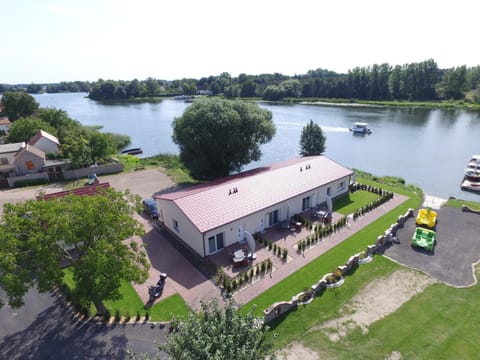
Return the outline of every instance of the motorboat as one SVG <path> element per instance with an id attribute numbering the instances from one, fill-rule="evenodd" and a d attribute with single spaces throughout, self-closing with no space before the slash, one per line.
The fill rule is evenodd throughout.
<path id="1" fill-rule="evenodd" d="M 480 182 L 480 155 L 473 155 L 472 157 L 467 164 L 465 168 L 465 172 L 464 173 L 466 180 L 468 180 L 476 182 Z"/>
<path id="2" fill-rule="evenodd" d="M 461 189 L 465 191 L 477 192 L 480 193 L 480 181 L 475 182 L 467 179 L 464 179 L 461 184 Z"/>
<path id="3" fill-rule="evenodd" d="M 355 134 L 371 134 L 372 132 L 370 128 L 368 127 L 368 123 L 360 122 L 356 122 L 348 129 L 351 131 Z"/>

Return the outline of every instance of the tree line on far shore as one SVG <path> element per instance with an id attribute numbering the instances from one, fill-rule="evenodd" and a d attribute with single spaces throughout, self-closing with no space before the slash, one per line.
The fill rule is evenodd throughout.
<path id="1" fill-rule="evenodd" d="M 366 67 L 357 67 L 343 74 L 323 69 L 309 70 L 306 74 L 290 76 L 283 75 L 278 73 L 254 75 L 241 74 L 236 78 L 225 72 L 217 76 L 204 77 L 200 79 L 181 79 L 172 81 L 160 80 L 151 77 L 144 80 L 99 80 L 95 82 L 64 82 L 57 84 L 31 84 L 23 86 L 0 85 L 0 92 L 22 89 L 33 93 L 44 92 L 71 92 L 78 91 L 87 92 L 92 100 L 126 100 L 136 98 L 183 95 L 195 95 L 200 93 L 211 95 L 222 95 L 227 98 L 262 98 L 269 101 L 279 101 L 289 98 L 318 98 L 372 100 L 381 101 L 398 100 L 417 101 L 462 100 L 474 103 L 480 103 L 480 66 L 469 67 L 465 65 L 441 70 L 433 59 L 420 62 L 393 66 L 387 63 L 373 65 Z"/>

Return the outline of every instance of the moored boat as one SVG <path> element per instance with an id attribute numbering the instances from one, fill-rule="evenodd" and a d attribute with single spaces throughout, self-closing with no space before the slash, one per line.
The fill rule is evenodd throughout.
<path id="1" fill-rule="evenodd" d="M 466 165 L 464 174 L 466 179 L 472 181 L 476 182 L 480 182 L 480 155 L 473 155 L 472 157 Z"/>
<path id="2" fill-rule="evenodd" d="M 142 154 L 143 152 L 144 151 L 140 148 L 130 148 L 121 151 L 121 154 L 128 154 L 133 155 Z"/>
<path id="3" fill-rule="evenodd" d="M 477 181 L 477 182 L 466 179 L 464 179 L 461 185 L 461 189 L 465 191 L 469 191 L 476 192 L 480 193 L 480 181 Z"/>
<path id="4" fill-rule="evenodd" d="M 351 131 L 355 134 L 371 134 L 372 132 L 370 128 L 368 127 L 368 123 L 360 122 L 356 122 L 348 129 Z"/>

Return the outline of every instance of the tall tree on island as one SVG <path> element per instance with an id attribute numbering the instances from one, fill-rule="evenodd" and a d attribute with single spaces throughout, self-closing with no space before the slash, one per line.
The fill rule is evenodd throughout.
<path id="1" fill-rule="evenodd" d="M 302 130 L 300 141 L 300 155 L 304 157 L 306 156 L 319 155 L 324 154 L 326 146 L 325 145 L 326 139 L 320 126 L 311 120 Z"/>
<path id="2" fill-rule="evenodd" d="M 180 146 L 180 158 L 195 179 L 206 180 L 227 176 L 232 172 L 240 171 L 244 165 L 260 159 L 261 155 L 260 145 L 264 144 L 271 140 L 276 131 L 272 119 L 272 115 L 270 111 L 259 108 L 256 104 L 240 101 L 235 101 L 220 99 L 202 99 L 193 103 L 190 107 L 186 109 L 182 116 L 173 120 L 173 141 Z"/>
<path id="3" fill-rule="evenodd" d="M 134 235 L 142 235 L 144 230 L 140 223 L 132 217 L 133 212 L 139 210 L 140 200 L 137 196 L 108 189 L 103 193 L 91 196 L 81 196 L 69 195 L 62 198 L 35 201 L 29 200 L 23 203 L 5 205 L 0 224 L 0 284 L 11 307 L 20 307 L 23 303 L 23 297 L 30 287 L 36 287 L 42 292 L 49 290 L 61 281 L 63 273 L 59 263 L 63 262 L 72 266 L 74 279 L 76 284 L 76 297 L 84 304 L 94 304 L 99 314 L 104 313 L 103 301 L 120 299 L 119 289 L 122 281 L 144 282 L 148 275 L 149 264 L 144 250 L 134 241 L 124 241 Z M 0 298 L 0 307 L 6 300 Z"/>

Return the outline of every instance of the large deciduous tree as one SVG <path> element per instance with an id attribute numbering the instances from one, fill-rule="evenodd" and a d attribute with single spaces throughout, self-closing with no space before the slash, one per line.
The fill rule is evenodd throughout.
<path id="1" fill-rule="evenodd" d="M 186 110 L 181 117 L 175 119 L 173 123 L 173 141 L 180 146 L 180 157 L 195 179 L 206 180 L 225 176 L 233 172 L 241 170 L 242 166 L 260 159 L 261 155 L 260 145 L 269 142 L 275 133 L 275 127 L 272 120 L 272 115 L 270 111 L 259 108 L 256 104 L 240 101 L 234 101 L 219 99 L 205 99 L 195 102 Z"/>
<path id="2" fill-rule="evenodd" d="M 18 307 L 23 304 L 23 297 L 30 287 L 36 287 L 41 291 L 47 291 L 60 281 L 63 275 L 60 265 L 62 261 L 71 265 L 76 283 L 77 296 L 84 304 L 93 303 L 100 314 L 104 311 L 103 300 L 117 300 L 120 296 L 119 288 L 122 280 L 140 282 L 146 281 L 149 265 L 145 252 L 134 240 L 126 240 L 135 235 L 142 235 L 144 230 L 140 223 L 132 217 L 133 211 L 138 211 L 140 202 L 137 196 L 108 189 L 103 193 L 91 196 L 81 196 L 69 195 L 62 198 L 46 200 L 29 200 L 23 203 L 5 205 L 0 224 L 0 283 L 11 306 Z M 5 299 L 0 300 L 2 306 Z"/>
<path id="3" fill-rule="evenodd" d="M 21 117 L 25 117 L 29 116 L 33 114 L 38 110 L 39 106 L 34 97 L 29 94 L 25 92 L 5 92 L 2 96 L 1 101 L 0 101 L 3 105 L 3 111 L 6 116 L 8 116 L 11 121 L 14 121 Z"/>
<path id="4" fill-rule="evenodd" d="M 325 150 L 325 143 L 326 139 L 320 126 L 311 120 L 302 130 L 300 141 L 300 155 L 303 156 L 321 155 Z"/>
<path id="5" fill-rule="evenodd" d="M 188 318 L 184 321 L 180 321 L 175 331 L 170 334 L 167 338 L 166 344 L 159 348 L 164 351 L 173 359 L 182 360 L 192 359 L 239 360 L 245 360 L 264 359 L 271 347 L 272 343 L 267 337 L 267 328 L 258 323 L 252 311 L 245 315 L 238 311 L 230 299 L 224 309 L 214 300 L 208 303 L 203 303 L 200 313 L 191 312 Z"/>
<path id="6" fill-rule="evenodd" d="M 26 117 L 18 119 L 11 125 L 8 136 L 8 142 L 12 143 L 15 142 L 28 142 L 39 130 L 43 130 L 55 136 L 56 132 L 55 128 L 51 126 L 40 118 L 32 117 Z"/>

